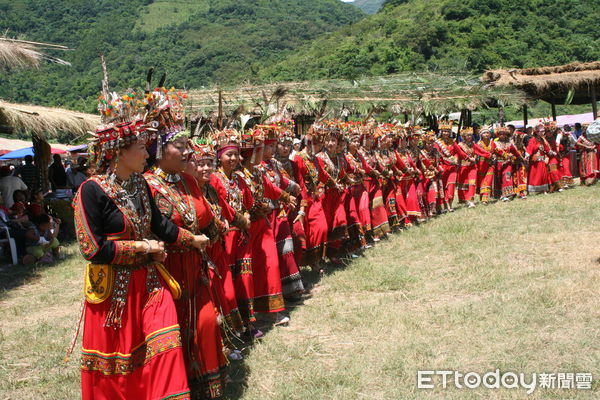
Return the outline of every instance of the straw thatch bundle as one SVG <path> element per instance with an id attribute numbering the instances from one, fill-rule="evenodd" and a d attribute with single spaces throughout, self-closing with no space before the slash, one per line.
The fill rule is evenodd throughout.
<path id="1" fill-rule="evenodd" d="M 57 135 L 60 132 L 67 132 L 79 135 L 83 135 L 90 131 L 94 131 L 100 122 L 99 116 L 72 111 L 63 109 L 28 105 L 14 104 L 0 101 L 0 127 L 7 128 L 14 131 L 27 132 L 35 134 L 41 137 Z"/>
<path id="2" fill-rule="evenodd" d="M 33 42 L 0 37 L 0 69 L 31 68 L 38 68 L 42 60 L 46 60 L 55 63 L 66 65 L 70 65 L 70 63 L 61 59 L 43 53 L 42 50 L 69 50 L 64 46 Z"/>
<path id="3" fill-rule="evenodd" d="M 485 84 L 496 87 L 515 87 L 524 90 L 532 97 L 541 97 L 550 92 L 555 96 L 559 93 L 564 93 L 570 90 L 587 92 L 590 86 L 600 86 L 600 61 L 582 63 L 578 62 L 560 66 L 554 66 L 537 68 L 502 70 L 494 70 L 488 71 L 483 75 L 482 80 Z"/>

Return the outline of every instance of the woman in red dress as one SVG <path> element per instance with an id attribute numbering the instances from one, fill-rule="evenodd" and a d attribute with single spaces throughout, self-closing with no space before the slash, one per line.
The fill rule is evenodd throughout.
<path id="1" fill-rule="evenodd" d="M 397 154 L 397 161 L 398 169 L 403 171 L 400 180 L 400 184 L 406 207 L 406 211 L 409 221 L 406 226 L 411 227 L 413 222 L 417 221 L 423 217 L 423 211 L 419 201 L 418 184 L 421 178 L 421 172 L 419 169 L 419 156 L 408 145 L 410 140 L 418 142 L 420 138 L 419 127 L 414 127 L 417 129 L 411 129 L 408 134 L 408 137 L 401 137 L 399 143 Z"/>
<path id="2" fill-rule="evenodd" d="M 398 185 L 397 176 L 401 174 L 397 167 L 397 159 L 395 151 L 391 149 L 394 139 L 395 131 L 392 125 L 388 124 L 378 127 L 379 147 L 378 157 L 380 169 L 379 171 L 382 177 L 382 194 L 388 217 L 388 221 L 391 229 L 396 231 L 404 222 L 407 217 L 405 204 L 402 197 L 401 205 L 397 200 Z"/>
<path id="3" fill-rule="evenodd" d="M 440 157 L 439 153 L 434 145 L 436 137 L 434 131 L 425 133 L 422 137 L 424 145 L 420 157 L 420 167 L 423 178 L 424 198 L 427 210 L 428 217 L 432 217 L 441 214 L 447 207 L 445 202 L 443 186 L 441 178 L 443 170 L 439 163 Z"/>
<path id="4" fill-rule="evenodd" d="M 548 155 L 550 149 L 544 137 L 545 131 L 544 126 L 540 124 L 534 129 L 534 136 L 530 139 L 526 148 L 529 159 L 528 188 L 528 193 L 547 193 L 549 189 L 548 162 Z"/>
<path id="5" fill-rule="evenodd" d="M 183 345 L 190 388 L 197 397 L 216 398 L 221 396 L 226 366 L 217 312 L 210 285 L 207 254 L 178 246 L 172 245 L 167 247 L 166 267 L 180 285 L 182 290 L 182 295 L 175 303 L 182 334 Z M 157 160 L 157 165 L 144 175 L 153 197 L 162 215 L 169 219 L 178 226 L 182 227 L 195 234 L 204 234 L 214 240 L 218 239 L 220 222 L 216 220 L 195 179 L 191 176 L 183 173 L 190 154 L 187 136 L 177 136 L 170 138 L 166 135 L 158 136 L 157 147 L 161 147 L 161 158 Z M 171 127 L 165 127 L 170 132 L 176 131 Z M 164 109 L 156 117 L 157 122 Z"/>
<path id="6" fill-rule="evenodd" d="M 128 97 L 110 99 L 103 97 L 99 108 L 107 125 L 97 131 L 97 142 L 95 146 L 96 174 L 82 184 L 74 202 L 76 232 L 82 255 L 89 261 L 85 276 L 85 298 L 81 366 L 83 399 L 109 400 L 116 399 L 189 399 L 190 396 L 176 308 L 172 298 L 180 295 L 181 289 L 161 263 L 166 257 L 163 241 L 185 248 L 204 249 L 209 239 L 177 226 L 161 215 L 141 174 L 147 161 L 146 141 L 147 133 L 144 121 L 131 118 L 133 106 L 123 110 L 119 105 L 130 104 Z"/>
<path id="7" fill-rule="evenodd" d="M 298 217 L 294 222 L 294 231 L 303 250 L 298 259 L 299 265 L 310 265 L 314 271 L 324 272 L 322 267 L 326 252 L 327 244 L 328 227 L 322 203 L 326 179 L 317 166 L 312 134 L 306 136 L 307 144 L 306 148 L 295 155 L 293 162 L 294 180 L 300 185 L 301 191 Z"/>
<path id="8" fill-rule="evenodd" d="M 551 193 L 556 191 L 561 192 L 563 191 L 562 184 L 562 168 L 560 164 L 560 154 L 559 143 L 557 143 L 557 130 L 556 123 L 548 124 L 545 134 L 545 138 L 550 150 L 548 154 L 549 182 Z"/>
<path id="9" fill-rule="evenodd" d="M 581 185 L 589 186 L 594 184 L 598 176 L 598 160 L 596 154 L 596 145 L 588 139 L 585 129 L 582 134 L 578 139 L 576 143 L 576 147 L 579 152 L 580 157 L 579 168 L 580 181 Z"/>
<path id="10" fill-rule="evenodd" d="M 254 281 L 254 311 L 271 315 L 276 326 L 288 323 L 290 318 L 282 314 L 285 310 L 282 288 L 278 254 L 273 229 L 268 219 L 271 209 L 267 200 L 278 200 L 285 205 L 289 204 L 292 208 L 295 207 L 295 198 L 271 183 L 267 178 L 266 171 L 262 163 L 265 129 L 260 126 L 242 135 L 242 167 L 234 173 L 243 180 L 251 192 L 253 203 L 249 210 L 251 222 L 249 231 L 249 235 Z"/>
<path id="11" fill-rule="evenodd" d="M 458 145 L 467 158 L 461 158 L 458 176 L 458 189 L 459 201 L 467 204 L 469 209 L 476 206 L 473 201 L 476 193 L 477 181 L 477 157 L 481 157 L 488 160 L 491 158 L 491 154 L 482 148 L 473 141 L 473 128 L 468 127 L 461 130 L 461 137 L 464 139 Z"/>
<path id="12" fill-rule="evenodd" d="M 480 201 L 485 204 L 489 203 L 492 191 L 492 187 L 494 180 L 494 170 L 495 168 L 493 159 L 487 158 L 479 157 L 477 168 L 477 189 L 480 196 Z M 488 153 L 492 153 L 493 142 L 491 139 L 491 133 L 489 129 L 485 128 L 480 131 L 481 140 L 476 144 Z"/>
<path id="13" fill-rule="evenodd" d="M 225 237 L 229 230 L 229 221 L 225 219 L 216 189 L 210 184 L 211 176 L 215 172 L 216 160 L 216 154 L 211 146 L 207 145 L 204 139 L 196 139 L 191 143 L 194 152 L 185 171 L 194 177 L 213 213 L 220 223 L 218 240 L 214 240 L 206 249 L 209 262 L 209 274 L 213 291 L 213 299 L 216 299 L 221 312 L 225 319 L 225 323 L 222 330 L 224 339 L 228 338 L 231 333 L 237 335 L 243 332 L 243 322 L 238 309 L 232 273 L 228 263 L 228 257 L 225 251 Z M 227 211 L 230 215 L 236 213 L 229 207 Z M 228 343 L 229 347 L 234 347 L 232 343 Z M 234 332 L 227 332 L 228 328 Z"/>
<path id="14" fill-rule="evenodd" d="M 252 194 L 242 178 L 235 172 L 239 165 L 240 161 L 239 145 L 240 135 L 237 131 L 229 129 L 214 132 L 211 139 L 215 146 L 218 163 L 217 170 L 210 176 L 210 185 L 215 189 L 221 209 L 221 215 L 229 223 L 229 228 L 224 237 L 224 247 L 226 262 L 232 275 L 238 309 L 248 333 L 256 337 L 263 336 L 261 331 L 254 329 L 255 318 L 253 302 L 254 296 L 254 284 L 249 232 L 250 222 L 248 212 L 253 204 Z"/>
<path id="15" fill-rule="evenodd" d="M 570 132 L 561 131 L 558 135 L 559 153 L 559 157 L 561 169 L 562 179 L 562 187 L 566 189 L 573 185 L 574 181 L 572 170 L 573 150 L 576 141 Z"/>
<path id="16" fill-rule="evenodd" d="M 282 290 L 284 297 L 297 299 L 297 296 L 304 292 L 304 287 L 294 253 L 294 246 L 291 227 L 288 215 L 290 208 L 276 200 L 269 200 L 271 211 L 269 215 L 269 220 L 274 232 L 279 260 L 279 266 L 281 274 Z M 277 187 L 291 195 L 296 196 L 300 194 L 300 186 L 292 180 L 280 162 L 274 157 L 278 140 L 289 140 L 293 126 L 282 121 L 275 125 L 266 127 L 267 136 L 265 142 L 262 166 L 263 166 L 270 182 Z"/>
<path id="17" fill-rule="evenodd" d="M 515 161 L 514 166 L 513 179 L 513 183 L 515 194 L 519 196 L 520 199 L 527 199 L 527 167 L 525 162 L 523 158 L 521 157 Z M 522 157 L 526 153 L 525 143 L 524 142 L 525 132 L 521 130 L 516 130 L 514 140 L 514 144 L 519 153 Z"/>
<path id="18" fill-rule="evenodd" d="M 452 205 L 456 189 L 456 185 L 458 172 L 458 154 L 460 151 L 455 141 L 451 136 L 452 123 L 447 122 L 440 122 L 438 126 L 440 130 L 440 136 L 436 141 L 435 145 L 441 156 L 441 160 L 443 169 L 442 178 L 445 194 L 445 200 L 449 207 L 448 211 L 454 211 Z"/>
<path id="19" fill-rule="evenodd" d="M 366 232 L 371 231 L 371 216 L 369 210 L 369 197 L 364 182 L 366 175 L 363 159 L 359 153 L 360 143 L 360 131 L 358 126 L 350 126 L 347 134 L 348 148 L 344 154 L 349 172 L 348 176 L 350 181 L 349 194 L 347 202 L 353 202 L 353 207 L 347 205 L 347 211 L 351 216 L 350 209 L 353 208 L 356 210 L 356 223 L 349 226 L 349 236 L 355 241 L 353 248 L 360 247 L 362 250 L 371 246 L 366 243 Z"/>
<path id="20" fill-rule="evenodd" d="M 335 126 L 324 126 L 316 124 L 312 127 L 314 135 L 313 138 L 313 146 L 316 153 L 316 165 L 319 171 L 319 175 L 323 177 L 327 189 L 323 194 L 323 209 L 328 227 L 328 241 L 327 254 L 330 260 L 335 263 L 339 263 L 339 258 L 343 253 L 342 245 L 344 241 L 348 239 L 348 226 L 346 213 L 343 201 L 344 187 L 342 182 L 345 178 L 346 171 L 339 164 L 337 154 L 338 141 L 341 132 L 339 128 Z"/>
<path id="21" fill-rule="evenodd" d="M 364 128 L 361 139 L 364 147 L 358 151 L 364 163 L 363 166 L 366 175 L 364 181 L 365 186 L 369 196 L 371 220 L 371 230 L 367 232 L 371 240 L 377 242 L 391 231 L 382 195 L 380 166 L 376 152 L 374 148 L 375 142 L 373 127 L 367 124 Z"/>
<path id="22" fill-rule="evenodd" d="M 521 154 L 510 140 L 510 133 L 508 128 L 500 127 L 497 131 L 498 138 L 492 143 L 492 152 L 495 157 L 496 162 L 495 167 L 495 175 L 498 182 L 497 186 L 500 190 L 500 197 L 502 201 L 508 201 L 514 197 L 515 193 L 513 177 L 513 167 L 516 161 L 522 158 Z"/>

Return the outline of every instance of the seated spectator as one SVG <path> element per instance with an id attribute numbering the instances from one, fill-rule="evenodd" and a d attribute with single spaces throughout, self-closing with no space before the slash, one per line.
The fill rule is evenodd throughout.
<path id="1" fill-rule="evenodd" d="M 19 177 L 11 175 L 11 170 L 10 166 L 4 166 L 0 168 L 0 193 L 4 199 L 6 208 L 12 207 L 13 203 L 13 195 L 16 190 L 27 190 L 27 186 Z"/>
<path id="2" fill-rule="evenodd" d="M 44 204 L 44 198 L 43 193 L 40 189 L 33 191 L 31 195 L 30 202 L 27 208 L 27 214 L 31 217 L 35 217 L 41 214 L 46 213 L 46 210 Z"/>
<path id="3" fill-rule="evenodd" d="M 47 264 L 53 263 L 55 259 L 61 259 L 60 248 L 60 244 L 57 238 L 60 225 L 60 221 L 55 220 L 47 214 L 41 214 L 33 219 L 33 223 L 25 235 L 26 239 L 26 251 L 27 255 L 23 257 L 23 264 L 27 265 L 38 261 Z"/>
<path id="4" fill-rule="evenodd" d="M 25 215 L 27 206 L 26 205 L 26 192 L 22 190 L 16 190 L 13 194 L 13 204 L 10 209 L 10 215 L 15 219 L 19 218 Z"/>
<path id="5" fill-rule="evenodd" d="M 88 171 L 89 169 L 86 158 L 81 156 L 77 160 L 77 164 L 70 167 L 67 172 L 67 176 L 69 184 L 73 190 L 73 192 L 76 192 L 80 185 L 88 179 L 89 175 Z"/>

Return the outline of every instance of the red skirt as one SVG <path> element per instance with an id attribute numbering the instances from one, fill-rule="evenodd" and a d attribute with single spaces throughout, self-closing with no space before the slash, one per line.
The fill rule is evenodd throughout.
<path id="1" fill-rule="evenodd" d="M 328 243 L 330 243 L 348 238 L 347 229 L 347 219 L 344 207 L 343 198 L 343 194 L 334 189 L 326 189 L 323 199 L 323 209 L 329 230 L 328 233 Z"/>
<path id="2" fill-rule="evenodd" d="M 388 180 L 384 186 L 382 190 L 382 196 L 384 200 L 385 207 L 389 223 L 392 228 L 398 226 L 400 222 L 397 208 L 396 191 L 397 193 L 395 181 Z"/>
<path id="3" fill-rule="evenodd" d="M 513 183 L 513 165 L 511 162 L 501 163 L 500 162 L 496 164 L 496 168 L 495 175 L 499 181 L 499 186 L 501 191 L 500 196 L 503 197 L 512 197 L 515 193 Z"/>
<path id="4" fill-rule="evenodd" d="M 369 209 L 369 196 L 367 190 L 363 184 L 358 184 L 360 185 L 355 185 L 350 188 L 351 195 L 355 204 L 356 210 L 357 208 L 358 219 L 365 232 L 371 230 L 371 215 Z"/>
<path id="5" fill-rule="evenodd" d="M 320 261 L 324 258 L 327 245 L 328 226 L 322 206 L 322 202 L 320 198 L 314 197 L 305 210 L 305 215 L 303 224 L 298 221 L 294 225 L 294 236 L 302 247 L 303 251 L 298 260 L 299 265 L 313 265 Z"/>
<path id="6" fill-rule="evenodd" d="M 477 167 L 475 164 L 468 166 L 461 166 L 459 170 L 458 177 L 458 192 L 459 200 L 463 202 L 472 201 L 474 197 L 476 192 L 477 178 Z"/>
<path id="7" fill-rule="evenodd" d="M 378 181 L 372 178 L 364 180 L 365 187 L 368 193 L 369 197 L 371 220 L 371 233 L 373 237 L 380 238 L 390 231 L 390 229 L 387 214 L 385 208 L 381 189 Z"/>
<path id="8" fill-rule="evenodd" d="M 548 167 L 545 161 L 532 161 L 530 163 L 528 177 L 528 189 L 529 193 L 536 193 L 547 192 L 549 189 L 549 184 Z"/>
<path id="9" fill-rule="evenodd" d="M 515 164 L 515 171 L 513 174 L 513 186 L 516 194 L 524 195 L 527 190 L 527 168 L 521 163 L 517 163 L 519 164 Z"/>
<path id="10" fill-rule="evenodd" d="M 405 201 L 407 209 L 407 214 L 409 218 L 413 219 L 422 217 L 421 208 L 419 202 L 419 196 L 417 190 L 417 186 L 414 179 L 410 179 L 401 181 L 403 194 L 405 197 Z"/>
<path id="11" fill-rule="evenodd" d="M 243 323 L 238 308 L 232 272 L 227 260 L 227 256 L 222 242 L 217 242 L 207 248 L 207 253 L 216 267 L 210 283 L 221 287 L 215 287 L 214 292 L 219 300 L 218 302 L 222 313 L 230 327 L 235 331 L 241 332 L 243 328 Z"/>
<path id="12" fill-rule="evenodd" d="M 284 311 L 285 309 L 282 291 L 281 276 L 279 265 L 278 255 L 272 228 L 266 217 L 262 217 L 251 222 L 249 233 L 251 242 L 252 266 L 254 281 L 254 311 L 259 312 L 268 313 Z"/>
<path id="13" fill-rule="evenodd" d="M 488 202 L 492 191 L 492 187 L 494 179 L 494 166 L 485 161 L 479 161 L 478 165 L 477 184 L 478 192 L 482 201 L 484 202 Z"/>
<path id="14" fill-rule="evenodd" d="M 458 167 L 455 165 L 443 165 L 442 181 L 444 187 L 445 199 L 450 206 L 454 198 L 456 186 L 458 172 Z"/>
<path id="15" fill-rule="evenodd" d="M 270 215 L 270 220 L 271 226 L 273 226 L 279 262 L 280 276 L 282 287 L 282 292 L 284 296 L 303 291 L 304 289 L 299 269 L 294 254 L 294 245 L 289 221 L 286 214 L 280 215 L 280 210 L 275 208 Z"/>
<path id="16" fill-rule="evenodd" d="M 244 323 L 255 322 L 253 302 L 254 296 L 254 284 L 252 262 L 249 239 L 248 234 L 244 233 L 238 229 L 232 229 L 225 235 L 224 242 L 224 246 L 226 261 L 232 273 L 232 277 L 234 285 L 238 309 Z"/>
<path id="17" fill-rule="evenodd" d="M 581 184 L 590 184 L 594 183 L 597 177 L 598 163 L 596 152 L 592 151 L 582 151 L 580 154 L 579 172 L 580 176 Z"/>
<path id="18" fill-rule="evenodd" d="M 221 396 L 224 381 L 226 361 L 223 352 L 223 347 L 220 328 L 217 322 L 217 310 L 213 302 L 210 287 L 210 281 L 203 271 L 203 261 L 201 255 L 196 251 L 169 251 L 164 264 L 182 289 L 182 297 L 175 301 L 179 324 L 181 329 L 186 368 L 190 382 L 194 379 L 199 380 L 206 397 L 213 398 Z"/>
<path id="19" fill-rule="evenodd" d="M 82 342 L 81 372 L 82 400 L 100 400 L 131 399 L 152 400 L 169 398 L 178 400 L 190 398 L 179 325 L 177 321 L 177 312 L 170 292 L 160 279 L 163 288 L 149 295 L 147 287 L 147 268 L 142 268 L 131 271 L 126 302 L 122 317 L 122 324 L 121 328 L 103 327 L 111 305 L 110 298 L 98 304 L 85 303 L 84 328 Z"/>

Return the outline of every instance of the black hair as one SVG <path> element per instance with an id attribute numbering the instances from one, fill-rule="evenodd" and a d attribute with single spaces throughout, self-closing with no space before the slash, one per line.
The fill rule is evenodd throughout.
<path id="1" fill-rule="evenodd" d="M 13 201 L 16 202 L 17 202 L 17 197 L 18 195 L 22 195 L 23 196 L 23 200 L 26 200 L 27 198 L 26 192 L 22 190 L 15 190 L 13 193 Z"/>
<path id="2" fill-rule="evenodd" d="M 51 219 L 49 215 L 44 213 L 42 213 L 32 218 L 34 224 L 38 226 L 45 223 L 50 223 Z"/>

